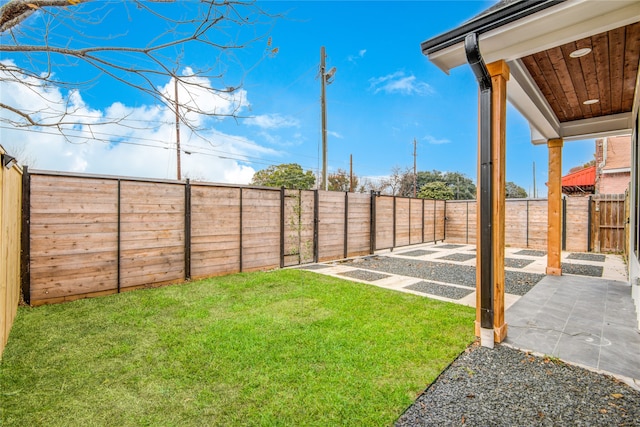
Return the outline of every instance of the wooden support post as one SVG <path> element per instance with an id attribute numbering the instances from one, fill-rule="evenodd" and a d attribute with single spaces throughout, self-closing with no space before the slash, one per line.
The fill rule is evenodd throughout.
<path id="1" fill-rule="evenodd" d="M 562 228 L 562 194 L 561 190 L 562 168 L 562 154 L 563 140 L 559 138 L 548 140 L 548 156 L 549 160 L 548 175 L 548 224 L 547 247 L 547 263 L 546 274 L 551 275 L 562 275 L 561 262 Z"/>
<path id="2" fill-rule="evenodd" d="M 505 280 L 504 265 L 505 233 L 505 220 L 506 134 L 506 88 L 510 73 L 509 68 L 505 61 L 501 60 L 486 65 L 492 80 L 492 106 L 491 110 L 492 148 L 491 156 L 492 168 L 491 176 L 492 184 L 492 226 L 493 244 L 492 250 L 493 256 L 492 264 L 493 274 L 493 313 L 494 341 L 499 344 L 506 338 L 508 330 L 504 315 L 505 307 L 504 298 Z M 481 304 L 480 285 L 481 275 L 480 250 L 481 223 L 478 219 L 476 237 L 477 254 L 476 283 L 476 335 L 480 336 Z M 480 218 L 480 201 L 478 198 L 477 207 L 477 218 Z"/>

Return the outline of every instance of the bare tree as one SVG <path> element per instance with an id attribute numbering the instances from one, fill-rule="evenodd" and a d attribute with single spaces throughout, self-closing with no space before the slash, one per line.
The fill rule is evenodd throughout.
<path id="1" fill-rule="evenodd" d="M 240 108 L 247 103 L 241 85 L 248 68 L 242 62 L 251 62 L 253 67 L 262 59 L 278 52 L 266 34 L 276 17 L 265 12 L 252 1 L 220 0 L 183 1 L 31 0 L 8 0 L 0 9 L 0 85 L 9 93 L 25 92 L 38 95 L 42 101 L 27 107 L 4 96 L 0 103 L 0 122 L 16 127 L 44 126 L 55 128 L 63 134 L 74 126 L 85 124 L 89 121 L 79 118 L 80 105 L 78 93 L 108 79 L 113 83 L 136 89 L 139 93 L 165 105 L 186 125 L 196 132 L 201 124 L 201 115 L 238 117 Z M 123 122 L 123 117 L 91 117 L 91 125 Z M 258 56 L 248 57 L 243 51 L 260 43 L 265 43 Z M 225 102 L 212 102 L 220 98 Z M 53 96 L 61 92 L 64 96 Z"/>

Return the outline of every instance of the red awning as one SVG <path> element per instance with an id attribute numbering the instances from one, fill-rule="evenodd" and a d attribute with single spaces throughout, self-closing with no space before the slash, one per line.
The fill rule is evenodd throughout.
<path id="1" fill-rule="evenodd" d="M 596 166 L 591 166 L 566 175 L 562 177 L 562 191 L 569 194 L 574 193 L 589 193 L 593 192 L 595 188 L 596 172 Z"/>

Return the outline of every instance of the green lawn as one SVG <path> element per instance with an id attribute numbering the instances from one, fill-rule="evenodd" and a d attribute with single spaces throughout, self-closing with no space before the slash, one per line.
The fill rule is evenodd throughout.
<path id="1" fill-rule="evenodd" d="M 296 270 L 280 270 L 275 272 L 240 274 L 191 283 L 35 308 L 21 307 L 0 366 L 0 426 L 187 425 L 390 425 L 416 397 L 473 339 L 474 309 Z"/>

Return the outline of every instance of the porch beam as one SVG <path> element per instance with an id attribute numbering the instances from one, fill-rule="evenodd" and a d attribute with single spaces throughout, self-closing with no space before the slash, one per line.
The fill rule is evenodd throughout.
<path id="1" fill-rule="evenodd" d="M 558 138 L 548 140 L 548 204 L 548 221 L 547 244 L 547 261 L 546 274 L 559 276 L 562 275 L 561 261 L 562 239 L 562 190 L 561 186 L 562 174 L 562 155 L 563 139 Z"/>

